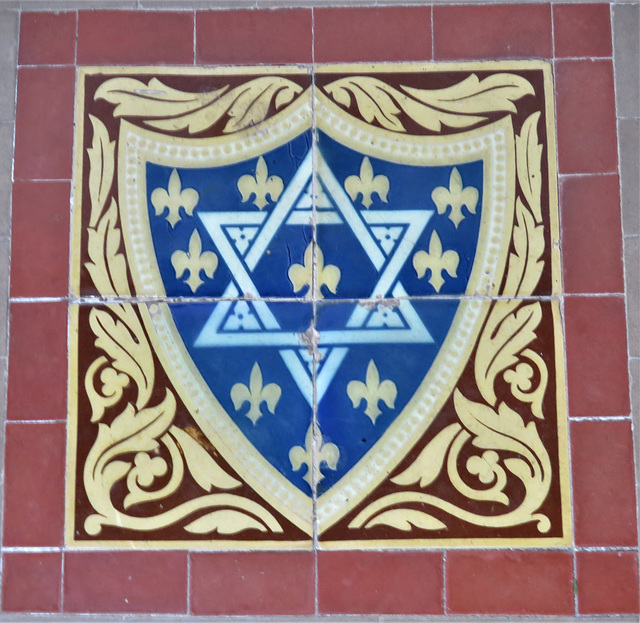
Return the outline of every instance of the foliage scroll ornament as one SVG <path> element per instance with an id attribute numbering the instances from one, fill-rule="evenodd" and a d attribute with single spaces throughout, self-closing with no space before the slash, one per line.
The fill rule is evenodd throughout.
<path id="1" fill-rule="evenodd" d="M 526 119 L 516 140 L 517 176 L 521 192 L 516 200 L 512 251 L 508 259 L 505 289 L 515 297 L 494 302 L 479 339 L 475 359 L 474 378 L 483 402 L 470 400 L 458 389 L 454 390 L 453 401 L 458 420 L 444 428 L 425 446 L 411 465 L 390 481 L 401 488 L 418 485 L 421 491 L 403 490 L 386 495 L 365 507 L 350 523 L 351 528 L 369 528 L 380 525 L 390 526 L 403 531 L 447 529 L 446 523 L 423 510 L 432 507 L 461 520 L 478 526 L 500 528 L 535 522 L 538 532 L 547 533 L 551 525 L 549 518 L 538 511 L 548 494 L 551 480 L 551 466 L 549 456 L 540 437 L 534 419 L 528 422 L 505 402 L 498 400 L 495 385 L 500 376 L 509 386 L 513 398 L 529 408 L 534 418 L 543 419 L 542 404 L 548 380 L 547 365 L 536 352 L 529 348 L 542 317 L 540 302 L 527 302 L 522 298 L 532 294 L 541 276 L 544 263 L 541 259 L 545 245 L 541 213 L 541 146 L 538 141 L 537 127 L 540 113 L 534 113 Z M 429 493 L 429 487 L 444 473 L 458 493 L 469 501 L 490 502 L 505 508 L 506 512 L 495 514 L 479 514 Z M 515 509 L 505 490 L 508 480 L 518 479 L 525 494 Z M 473 451 L 465 463 L 461 457 L 462 451 L 470 443 Z M 467 478 L 461 475 L 461 469 L 466 470 Z"/>
<path id="2" fill-rule="evenodd" d="M 182 528 L 190 534 L 232 534 L 248 530 L 277 533 L 283 531 L 275 517 L 262 505 L 230 492 L 241 486 L 241 482 L 226 472 L 193 436 L 173 424 L 177 406 L 173 392 L 165 387 L 164 398 L 157 404 L 152 398 L 156 384 L 153 353 L 139 314 L 130 302 L 113 302 L 104 309 L 91 309 L 88 322 L 95 336 L 95 346 L 104 353 L 93 361 L 86 372 L 84 387 L 92 408 L 91 422 L 98 425 L 97 436 L 85 462 L 83 478 L 86 494 L 95 512 L 86 519 L 84 527 L 88 535 L 97 536 L 106 525 L 142 532 L 156 530 L 189 520 Z M 90 115 L 94 138 L 88 152 L 90 165 L 89 186 L 91 208 L 88 229 L 88 261 L 85 265 L 99 293 L 107 299 L 124 300 L 131 295 L 127 275 L 125 259 L 119 250 L 121 241 L 116 200 L 111 195 L 114 177 L 115 142 L 110 140 L 105 124 Z M 206 494 L 148 516 L 130 512 L 138 506 L 167 499 L 176 494 L 187 473 Z M 114 502 L 113 489 L 119 483 L 124 484 L 127 492 L 120 509 Z M 126 391 L 136 399 L 121 407 Z M 104 416 L 117 408 L 119 412 L 107 423 Z"/>

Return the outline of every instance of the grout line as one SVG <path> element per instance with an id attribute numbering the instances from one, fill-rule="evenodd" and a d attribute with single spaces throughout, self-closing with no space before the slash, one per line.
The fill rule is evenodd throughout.
<path id="1" fill-rule="evenodd" d="M 442 600 L 443 614 L 446 615 L 448 614 L 447 591 L 447 550 L 443 550 L 442 555 L 442 575 L 443 579 L 442 592 Z"/>
<path id="2" fill-rule="evenodd" d="M 435 40 L 434 17 L 434 11 L 435 5 L 431 4 L 430 7 L 430 17 L 431 39 L 431 58 L 432 62 L 435 62 Z"/>
<path id="3" fill-rule="evenodd" d="M 594 177 L 611 176 L 618 175 L 618 170 L 613 171 L 605 172 L 573 172 L 565 173 L 559 172 L 558 175 L 559 178 L 570 177 L 568 178 L 577 177 Z"/>
<path id="4" fill-rule="evenodd" d="M 65 577 L 65 553 L 64 548 L 61 548 L 61 567 L 60 590 L 60 608 L 59 612 L 63 613 L 64 609 L 64 599 Z"/>
<path id="5" fill-rule="evenodd" d="M 573 422 L 586 421 L 592 421 L 596 422 L 605 421 L 628 421 L 632 419 L 632 415 L 624 415 L 626 416 L 618 415 L 619 416 L 614 415 L 610 416 L 569 416 L 569 421 Z"/>

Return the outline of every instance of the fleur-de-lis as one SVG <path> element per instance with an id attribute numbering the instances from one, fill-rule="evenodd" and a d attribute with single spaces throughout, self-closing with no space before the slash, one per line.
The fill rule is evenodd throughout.
<path id="1" fill-rule="evenodd" d="M 283 180 L 277 176 L 268 176 L 268 168 L 264 159 L 261 155 L 257 162 L 255 176 L 247 174 L 241 176 L 237 182 L 237 186 L 242 196 L 242 201 L 247 202 L 254 194 L 255 196 L 253 203 L 261 210 L 268 204 L 267 197 L 268 194 L 273 202 L 277 201 L 284 188 Z"/>
<path id="2" fill-rule="evenodd" d="M 175 227 L 176 223 L 181 220 L 180 212 L 180 208 L 183 208 L 186 214 L 191 216 L 196 205 L 199 199 L 199 193 L 194 189 L 186 189 L 182 190 L 180 176 L 175 168 L 171 173 L 168 185 L 168 191 L 162 188 L 156 188 L 151 195 L 151 201 L 154 207 L 156 216 L 161 216 L 168 208 L 168 213 L 166 219 L 172 227 Z"/>
<path id="3" fill-rule="evenodd" d="M 452 277 L 457 277 L 457 269 L 459 262 L 459 254 L 454 250 L 448 250 L 443 252 L 442 243 L 435 229 L 431 236 L 429 246 L 429 252 L 423 251 L 419 251 L 413 255 L 413 265 L 419 279 L 424 277 L 427 269 L 431 270 L 431 275 L 428 281 L 434 288 L 438 293 L 446 280 L 442 277 L 442 272 L 445 271 Z"/>
<path id="4" fill-rule="evenodd" d="M 202 245 L 200 235 L 195 229 L 190 238 L 188 252 L 180 250 L 175 251 L 171 256 L 171 262 L 176 273 L 176 278 L 179 279 L 184 275 L 185 271 L 189 271 L 189 277 L 185 281 L 194 293 L 204 282 L 200 277 L 200 271 L 204 271 L 205 275 L 212 279 L 218 265 L 218 257 L 214 252 L 208 251 L 202 252 Z"/>
<path id="5" fill-rule="evenodd" d="M 350 381 L 347 386 L 347 394 L 353 404 L 354 409 L 358 408 L 363 399 L 368 403 L 364 412 L 374 423 L 378 416 L 382 413 L 378 406 L 378 403 L 381 399 L 390 409 L 394 408 L 395 401 L 397 394 L 397 389 L 396 385 L 393 381 L 389 380 L 380 381 L 378 369 L 373 360 L 370 360 L 367 368 L 366 377 L 366 383 L 356 380 Z"/>
<path id="6" fill-rule="evenodd" d="M 288 276 L 296 293 L 302 290 L 306 286 L 310 287 L 307 296 L 311 295 L 312 286 L 313 264 L 313 243 L 309 243 L 304 253 L 303 260 L 305 264 L 293 264 L 288 271 Z M 317 295 L 320 299 L 324 298 L 320 288 L 324 285 L 333 294 L 337 293 L 337 288 L 341 275 L 340 269 L 334 265 L 324 265 L 324 256 L 318 245 L 316 262 L 317 264 Z"/>
<path id="7" fill-rule="evenodd" d="M 249 402 L 250 407 L 246 415 L 252 422 L 255 425 L 257 421 L 263 414 L 261 410 L 261 403 L 265 402 L 269 411 L 274 415 L 276 406 L 281 396 L 281 387 L 275 383 L 270 383 L 263 387 L 263 382 L 262 373 L 259 364 L 255 362 L 250 375 L 249 386 L 241 383 L 234 384 L 229 394 L 237 412 L 245 402 Z"/>
<path id="8" fill-rule="evenodd" d="M 454 168 L 450 176 L 449 184 L 449 188 L 441 186 L 434 189 L 431 196 L 437 208 L 438 214 L 445 214 L 448 206 L 452 207 L 448 218 L 454 223 L 456 228 L 465 217 L 462 212 L 462 206 L 465 205 L 470 213 L 475 214 L 479 195 L 478 190 L 474 187 L 464 187 L 461 176 L 457 168 Z"/>
<path id="9" fill-rule="evenodd" d="M 300 470 L 303 465 L 307 465 L 307 470 L 303 478 L 312 488 L 313 458 L 313 453 L 314 435 L 316 444 L 316 459 L 318 467 L 316 481 L 318 484 L 324 477 L 321 471 L 323 463 L 328 468 L 332 470 L 336 470 L 340 454 L 338 447 L 334 444 L 330 442 L 324 442 L 321 431 L 317 425 L 315 433 L 313 429 L 313 423 L 308 428 L 305 438 L 305 446 L 295 446 L 290 449 L 289 458 L 294 471 Z"/>
<path id="10" fill-rule="evenodd" d="M 383 175 L 374 175 L 372 166 L 368 157 L 364 157 L 361 164 L 360 171 L 360 176 L 352 175 L 346 178 L 345 183 L 345 189 L 354 202 L 359 194 L 362 194 L 362 204 L 368 209 L 372 203 L 372 194 L 376 192 L 381 200 L 387 204 L 387 195 L 389 191 L 389 180 L 387 176 Z"/>

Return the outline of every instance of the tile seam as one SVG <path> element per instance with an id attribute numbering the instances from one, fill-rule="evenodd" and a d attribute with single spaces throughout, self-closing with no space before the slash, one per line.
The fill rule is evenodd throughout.
<path id="1" fill-rule="evenodd" d="M 10 308 L 8 303 L 10 295 L 11 273 L 11 243 L 13 199 L 13 183 L 15 176 L 15 160 L 16 128 L 18 81 L 18 68 L 13 69 L 14 90 L 13 105 L 13 114 L 12 151 L 12 156 L 9 186 L 8 225 L 9 242 L 8 246 L 6 291 L 0 295 L 6 297 L 7 303 L 5 325 L 1 330 L 5 331 L 6 337 L 5 348 L 6 352 L 2 353 L 6 358 L 5 375 L 0 381 L 0 388 L 2 395 L 2 439 L 0 439 L 0 458 L 2 470 L 2 479 L 0 491 L 0 554 L 2 553 L 4 544 L 4 526 L 6 489 L 5 485 L 6 463 L 6 424 L 8 412 L 8 390 L 10 339 Z M 18 61 L 20 42 L 21 14 L 18 13 L 14 30 L 14 41 L 16 53 L 16 66 Z M 0 579 L 4 584 L 4 556 L 0 555 Z M 3 591 L 0 590 L 0 612 L 4 605 Z"/>

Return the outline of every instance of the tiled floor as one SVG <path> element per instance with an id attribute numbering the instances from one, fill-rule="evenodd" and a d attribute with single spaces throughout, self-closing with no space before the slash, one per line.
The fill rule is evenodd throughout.
<path id="1" fill-rule="evenodd" d="M 0 176 L 3 274 L 9 296 L 0 355 L 7 371 L 1 609 L 5 613 L 154 613 L 168 615 L 445 615 L 527 615 L 576 617 L 613 614 L 638 620 L 637 438 L 639 337 L 638 76 L 638 4 L 437 5 L 225 11 L 151 9 L 144 10 L 31 12 L 9 7 L 0 13 Z"/>

